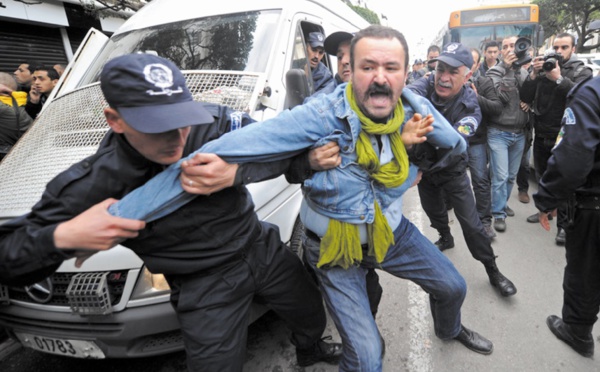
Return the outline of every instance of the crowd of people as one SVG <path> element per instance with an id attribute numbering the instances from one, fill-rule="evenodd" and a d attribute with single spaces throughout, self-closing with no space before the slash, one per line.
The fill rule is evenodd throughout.
<path id="1" fill-rule="evenodd" d="M 419 185 L 422 205 L 440 236 L 436 244 L 441 251 L 455 246 L 448 227 L 446 209 L 454 208 L 468 247 L 475 258 L 483 262 L 492 282 L 505 296 L 517 293 L 514 285 L 495 269 L 500 278 L 495 281 L 481 255 L 482 250 L 475 251 L 469 243 L 469 233 L 477 218 L 465 219 L 465 209 L 471 210 L 474 197 L 478 218 L 490 240 L 496 236 L 494 231 L 503 232 L 507 230 L 506 217 L 515 215 L 507 203 L 516 179 L 518 186 L 518 201 L 529 204 L 529 164 L 531 141 L 536 178 L 539 182 L 539 191 L 534 196 L 537 211 L 525 220 L 531 223 L 540 223 L 549 231 L 549 220 L 557 216 L 556 245 L 566 245 L 567 264 L 564 275 L 564 298 L 562 318 L 553 314 L 547 318 L 547 324 L 553 334 L 583 356 L 590 357 L 594 355 L 594 342 L 591 332 L 600 308 L 600 243 L 597 235 L 598 229 L 600 150 L 598 146 L 600 103 L 598 99 L 599 78 L 592 79 L 592 70 L 576 57 L 575 36 L 562 32 L 553 39 L 553 53 L 538 56 L 531 47 L 525 57 L 514 52 L 517 35 L 486 43 L 483 51 L 471 49 L 472 59 L 468 58 L 466 48 L 456 42 L 445 46 L 441 56 L 430 59 L 429 52 L 438 53 L 435 45 L 428 49 L 428 62 L 437 62 L 432 72 L 418 68 L 417 60 L 413 66 L 413 73 L 407 80 L 408 88 L 428 97 L 434 105 L 468 141 L 468 164 L 473 192 L 467 184 L 458 181 L 462 176 L 456 171 L 449 177 L 436 179 L 437 183 L 426 194 L 421 191 L 428 188 L 427 171 Z M 461 186 L 455 188 L 470 195 L 467 199 L 452 198 L 453 189 L 447 190 L 452 182 Z M 475 119 L 462 122 L 469 115 Z M 476 242 L 486 241 L 479 235 Z M 469 91 L 476 97 L 469 99 Z M 474 99 L 479 108 L 473 108 Z"/>
<path id="2" fill-rule="evenodd" d="M 180 70 L 170 61 L 150 54 L 132 54 L 114 58 L 105 65 L 99 78 L 108 106 L 104 112 L 110 130 L 97 153 L 54 178 L 30 213 L 0 226 L 0 282 L 30 284 L 52 273 L 65 259 L 76 258 L 78 266 L 94 253 L 122 244 L 136 252 L 152 272 L 164 274 L 172 290 L 171 299 L 182 329 L 190 371 L 242 370 L 249 308 L 255 297 L 269 305 L 288 324 L 300 367 L 320 362 L 338 363 L 341 371 L 381 371 L 385 344 L 375 320 L 382 291 L 376 269 L 417 284 L 429 295 L 435 335 L 444 340 L 455 340 L 476 353 L 492 354 L 493 342 L 463 324 L 461 309 L 468 284 L 443 251 L 455 247 L 448 221 L 448 209 L 453 208 L 471 255 L 483 264 L 491 284 L 504 297 L 516 295 L 516 285 L 499 271 L 491 243 L 497 233 L 507 230 L 506 217 L 513 213 L 507 203 L 520 166 L 529 131 L 533 131 L 533 152 L 541 188 L 533 198 L 539 211 L 527 220 L 549 228 L 548 219 L 559 209 L 557 243 L 566 243 L 563 317 L 551 316 L 546 320 L 551 331 L 583 356 L 593 356 L 594 342 L 591 332 L 600 304 L 600 257 L 597 226 L 599 185 L 598 126 L 600 115 L 600 83 L 597 78 L 571 89 L 592 76 L 576 59 L 574 37 L 562 33 L 555 38 L 556 63 L 549 68 L 543 56 L 533 56 L 530 67 L 520 63 L 514 52 L 516 36 L 487 44 L 484 52 L 456 43 L 428 48 L 426 63 L 417 59 L 409 72 L 409 47 L 402 33 L 376 24 L 356 33 L 306 34 L 307 53 L 315 94 L 303 104 L 260 123 L 226 107 L 193 101 Z M 276 227 L 258 220 L 245 184 L 284 175 L 290 182 L 303 183 L 303 200 L 300 213 L 304 228 L 304 264 L 282 243 Z M 402 195 L 412 186 L 417 187 L 423 208 L 440 238 L 431 243 L 402 213 Z M 34 68 L 24 110 L 41 104 L 56 80 L 56 69 Z M 323 300 L 341 337 L 342 344 L 324 341 L 325 315 Z M 158 94 L 166 87 L 153 81 L 148 70 L 159 69 L 172 79 L 173 94 Z M 337 56 L 337 72 L 334 76 L 321 61 L 325 53 Z M 28 81 L 22 64 L 14 75 L 22 86 Z M 243 121 L 241 129 L 231 131 L 233 118 Z M 9 95 L 19 91 L 3 83 L 2 91 Z M 569 163 L 573 152 L 578 160 L 578 168 Z M 177 109 L 177 116 L 160 115 Z"/>
<path id="3" fill-rule="evenodd" d="M 561 33 L 553 40 L 553 48 L 559 57 L 552 69 L 544 70 L 544 55 L 536 55 L 533 47 L 527 51 L 532 60 L 521 65 L 514 51 L 517 36 L 508 37 L 500 41 L 489 41 L 484 46 L 484 50 L 472 49 L 474 63 L 469 77 L 464 79 L 475 94 L 482 114 L 480 123 L 476 131 L 464 134 L 469 143 L 469 166 L 473 191 L 479 217 L 488 235 L 492 240 L 497 234 L 493 231 L 504 232 L 507 228 L 507 218 L 515 215 L 507 202 L 516 181 L 518 187 L 518 201 L 529 204 L 529 166 L 531 154 L 529 150 L 533 142 L 533 157 L 536 180 L 543 174 L 560 129 L 567 96 L 573 86 L 592 77 L 592 70 L 575 56 L 575 38 L 567 33 Z M 565 245 L 566 213 L 562 207 L 558 209 L 556 245 Z M 440 240 L 436 243 L 442 250 L 453 247 L 453 239 L 446 229 L 435 228 L 440 232 Z M 418 70 L 417 60 L 413 66 L 413 76 L 423 76 L 436 70 L 430 64 Z M 428 51 L 428 62 L 436 61 L 435 55 L 439 55 L 439 48 L 433 44 Z M 537 212 L 525 219 L 536 224 L 539 220 Z M 421 85 L 409 75 L 409 87 Z M 454 207 L 445 197 L 448 210 Z"/>
<path id="4" fill-rule="evenodd" d="M 12 75 L 6 72 L 0 72 L 0 162 L 31 124 L 40 112 L 47 99 L 64 71 L 65 66 L 60 64 L 52 66 L 47 66 L 34 61 L 22 61 Z"/>

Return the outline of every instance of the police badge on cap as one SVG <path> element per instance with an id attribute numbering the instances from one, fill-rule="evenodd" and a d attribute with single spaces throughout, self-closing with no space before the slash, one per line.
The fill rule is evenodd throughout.
<path id="1" fill-rule="evenodd" d="M 149 82 L 153 84 L 157 87 L 162 89 L 162 91 L 158 92 L 150 90 L 148 92 L 149 94 L 154 95 L 165 94 L 170 95 L 176 93 L 183 93 L 182 87 L 179 87 L 175 90 L 168 89 L 173 86 L 173 74 L 171 69 L 162 64 L 150 64 L 145 67 L 144 70 L 145 79 Z"/>

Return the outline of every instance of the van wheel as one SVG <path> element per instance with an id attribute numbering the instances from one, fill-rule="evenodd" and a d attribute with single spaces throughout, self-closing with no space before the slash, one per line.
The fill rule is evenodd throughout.
<path id="1" fill-rule="evenodd" d="M 301 259 L 303 255 L 303 244 L 302 244 L 304 232 L 304 228 L 303 224 L 299 218 L 297 218 L 294 225 L 292 235 L 290 241 L 290 247 L 293 252 L 298 255 Z"/>

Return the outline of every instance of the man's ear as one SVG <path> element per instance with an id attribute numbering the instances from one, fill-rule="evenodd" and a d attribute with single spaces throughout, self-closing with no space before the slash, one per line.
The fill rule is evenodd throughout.
<path id="1" fill-rule="evenodd" d="M 109 107 L 104 109 L 104 113 L 106 120 L 108 124 L 114 132 L 118 133 L 122 133 L 124 132 L 123 125 L 122 126 L 123 121 L 117 110 Z"/>

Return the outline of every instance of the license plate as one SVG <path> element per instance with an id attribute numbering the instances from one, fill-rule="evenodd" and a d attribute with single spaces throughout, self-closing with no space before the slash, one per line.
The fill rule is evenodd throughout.
<path id="1" fill-rule="evenodd" d="M 16 335 L 24 346 L 39 351 L 52 354 L 81 358 L 104 359 L 105 357 L 102 351 L 95 343 L 90 341 L 61 339 L 50 337 L 34 335 L 25 333 L 15 332 Z"/>

